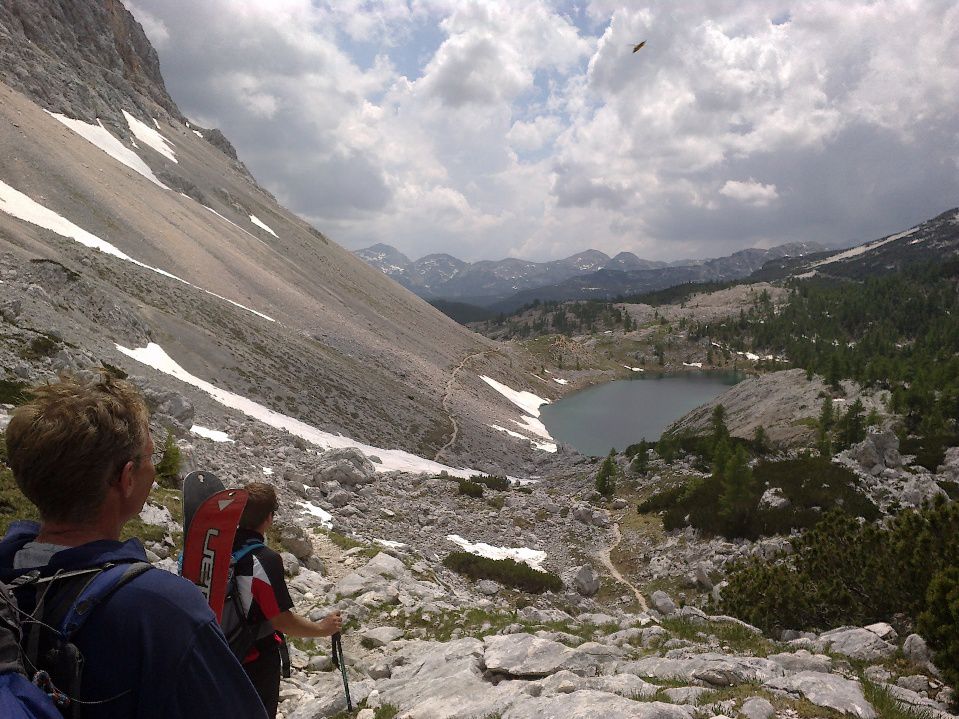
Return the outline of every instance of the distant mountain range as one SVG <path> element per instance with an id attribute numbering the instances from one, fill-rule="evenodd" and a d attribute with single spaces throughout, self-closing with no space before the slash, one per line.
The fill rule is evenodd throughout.
<path id="1" fill-rule="evenodd" d="M 708 260 L 686 260 L 670 263 L 644 260 L 629 252 L 622 252 L 611 258 L 603 252 L 591 249 L 560 260 L 542 263 L 513 258 L 494 261 L 466 262 L 447 254 L 432 254 L 413 261 L 392 246 L 380 243 L 354 252 L 357 256 L 423 298 L 454 300 L 507 312 L 535 299 L 546 300 L 606 298 L 655 290 L 687 282 L 724 281 L 743 278 L 758 270 L 768 261 L 823 252 L 826 248 L 816 243 L 792 243 L 768 249 L 748 249 L 720 258 Z"/>

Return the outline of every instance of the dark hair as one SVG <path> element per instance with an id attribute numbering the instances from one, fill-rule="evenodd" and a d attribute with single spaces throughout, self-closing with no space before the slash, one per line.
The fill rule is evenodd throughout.
<path id="1" fill-rule="evenodd" d="M 252 530 L 258 529 L 269 516 L 278 510 L 278 502 L 275 489 L 272 485 L 261 482 L 250 482 L 244 488 L 248 494 L 248 500 L 239 523 L 239 527 Z"/>
<path id="2" fill-rule="evenodd" d="M 105 497 L 109 483 L 126 462 L 152 461 L 143 455 L 149 434 L 148 411 L 142 396 L 132 384 L 103 374 L 98 380 L 82 380 L 65 375 L 56 383 L 42 385 L 32 390 L 33 399 L 16 409 L 6 430 L 7 462 L 21 491 L 38 509 L 42 519 L 63 522 L 84 522 L 97 512 Z"/>

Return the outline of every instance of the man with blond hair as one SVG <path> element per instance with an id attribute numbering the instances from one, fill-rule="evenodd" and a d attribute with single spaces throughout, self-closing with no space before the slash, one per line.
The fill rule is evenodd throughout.
<path id="1" fill-rule="evenodd" d="M 16 410 L 6 430 L 7 462 L 21 491 L 37 508 L 41 522 L 15 521 L 0 544 L 0 581 L 9 582 L 31 572 L 39 576 L 44 592 L 28 581 L 15 589 L 20 609 L 27 613 L 53 605 L 82 570 L 146 562 L 145 550 L 137 538 L 120 542 L 121 530 L 128 521 L 139 514 L 155 481 L 154 444 L 149 431 L 147 409 L 139 392 L 130 384 L 105 375 L 92 381 L 69 378 L 33 389 L 33 399 Z M 198 589 L 186 579 L 141 564 L 143 571 L 103 598 L 72 640 L 82 657 L 78 691 L 71 699 L 74 706 L 81 706 L 83 719 L 264 719 L 263 705 L 226 642 L 214 616 Z"/>
<path id="2" fill-rule="evenodd" d="M 277 714 L 282 661 L 281 650 L 284 634 L 297 637 L 326 637 L 340 632 L 343 621 L 340 612 L 333 612 L 316 623 L 293 613 L 293 602 L 285 582 L 283 563 L 280 555 L 265 545 L 265 536 L 272 524 L 279 505 L 274 487 L 268 483 L 252 482 L 245 486 L 248 496 L 234 544 L 234 556 L 242 553 L 235 566 L 239 597 L 247 624 L 259 628 L 256 640 L 243 657 L 243 665 L 261 698 L 271 718 Z"/>

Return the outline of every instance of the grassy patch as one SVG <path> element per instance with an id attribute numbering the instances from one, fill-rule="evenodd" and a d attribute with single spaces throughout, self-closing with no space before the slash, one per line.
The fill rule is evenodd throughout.
<path id="1" fill-rule="evenodd" d="M 864 678 L 862 680 L 863 693 L 866 699 L 874 708 L 878 716 L 884 719 L 934 719 L 937 715 L 930 711 L 917 708 L 906 708 L 900 705 L 888 690 Z"/>
<path id="2" fill-rule="evenodd" d="M 562 580 L 555 574 L 536 570 L 523 563 L 517 562 L 511 559 L 490 559 L 465 552 L 453 552 L 442 561 L 445 567 L 476 580 L 483 579 L 491 579 L 504 585 L 517 588 L 530 593 L 541 593 L 545 591 L 559 591 L 563 588 Z"/>
<path id="3" fill-rule="evenodd" d="M 32 399 L 32 395 L 28 390 L 29 385 L 26 383 L 0 379 L 0 404 L 9 404 L 17 406 L 24 404 Z"/>
<path id="4" fill-rule="evenodd" d="M 0 466 L 0 530 L 5 534 L 11 523 L 16 520 L 21 519 L 39 520 L 39 516 L 35 507 L 22 493 L 16 484 L 12 472 L 6 466 Z"/>
<path id="5" fill-rule="evenodd" d="M 767 656 L 777 650 L 775 643 L 757 634 L 734 622 L 697 622 L 684 617 L 680 618 L 665 617 L 661 622 L 661 626 L 669 632 L 672 636 L 689 641 L 701 640 L 703 635 L 714 637 L 731 652 L 756 656 Z"/>

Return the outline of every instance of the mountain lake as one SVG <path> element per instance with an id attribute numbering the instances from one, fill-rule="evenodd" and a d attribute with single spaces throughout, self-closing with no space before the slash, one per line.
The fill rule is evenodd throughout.
<path id="1" fill-rule="evenodd" d="M 715 398 L 743 379 L 743 375 L 733 372 L 691 372 L 678 374 L 640 374 L 628 380 L 620 380 L 588 388 L 540 408 L 540 418 L 556 441 L 568 444 L 586 455 L 605 456 L 613 446 L 620 451 L 644 438 L 648 441 L 657 441 L 664 429 L 693 409 Z"/>

